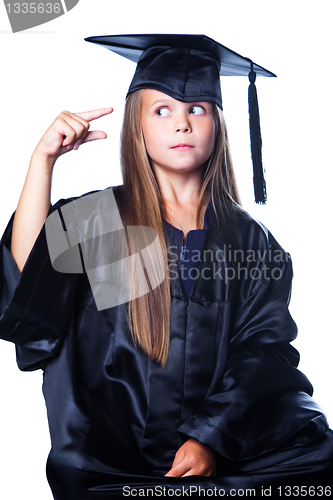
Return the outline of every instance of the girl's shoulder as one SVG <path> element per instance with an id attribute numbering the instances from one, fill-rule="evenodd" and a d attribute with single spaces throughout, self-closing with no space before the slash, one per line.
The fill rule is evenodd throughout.
<path id="1" fill-rule="evenodd" d="M 100 190 L 93 190 L 88 192 L 81 195 L 68 198 L 63 198 L 58 200 L 55 204 L 51 206 L 50 213 L 68 204 L 78 200 L 82 200 L 87 197 L 89 197 L 92 204 L 97 202 L 98 200 L 103 198 L 105 194 L 112 192 L 116 200 L 120 200 L 122 189 L 122 185 L 116 185 L 118 186 L 113 186 Z"/>
<path id="2" fill-rule="evenodd" d="M 225 211 L 222 217 L 217 216 L 218 220 L 217 225 L 219 229 L 216 232 L 227 244 L 231 248 L 237 249 L 260 250 L 278 250 L 281 252 L 286 254 L 285 250 L 280 245 L 269 230 L 263 223 L 251 216 L 248 212 L 238 205 L 230 205 Z"/>

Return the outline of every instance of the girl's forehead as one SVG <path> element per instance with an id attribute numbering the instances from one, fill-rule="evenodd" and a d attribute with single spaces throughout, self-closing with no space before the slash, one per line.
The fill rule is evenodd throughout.
<path id="1" fill-rule="evenodd" d="M 155 104 L 178 105 L 182 105 L 187 106 L 191 105 L 205 102 L 207 104 L 211 105 L 210 101 L 197 100 L 189 101 L 185 101 L 176 99 L 169 95 L 163 92 L 159 91 L 155 89 L 146 88 L 142 90 L 142 99 L 143 105 L 147 107 L 154 106 Z"/>

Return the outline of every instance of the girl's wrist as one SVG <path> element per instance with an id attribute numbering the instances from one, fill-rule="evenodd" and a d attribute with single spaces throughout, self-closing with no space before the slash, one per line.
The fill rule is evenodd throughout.
<path id="1" fill-rule="evenodd" d="M 52 173 L 57 157 L 47 155 L 40 150 L 39 151 L 38 146 L 33 153 L 31 158 L 30 167 L 31 168 L 37 168 L 41 170 L 44 170 L 46 174 L 47 173 L 52 174 Z"/>

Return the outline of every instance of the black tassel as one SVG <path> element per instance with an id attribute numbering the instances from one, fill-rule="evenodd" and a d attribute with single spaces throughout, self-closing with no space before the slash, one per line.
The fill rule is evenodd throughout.
<path id="1" fill-rule="evenodd" d="M 250 83 L 248 92 L 249 110 L 250 139 L 251 141 L 251 151 L 253 167 L 253 177 L 255 197 L 255 202 L 259 204 L 265 204 L 267 199 L 266 188 L 266 184 L 264 176 L 264 172 L 262 162 L 262 144 L 260 126 L 260 119 L 258 103 L 256 85 L 255 87 L 256 74 L 253 68 L 253 64 L 251 60 L 251 70 L 248 76 L 249 76 Z"/>

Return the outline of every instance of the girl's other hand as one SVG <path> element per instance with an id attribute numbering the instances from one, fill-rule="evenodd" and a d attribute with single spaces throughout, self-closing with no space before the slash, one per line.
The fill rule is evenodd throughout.
<path id="1" fill-rule="evenodd" d="M 172 477 L 184 477 L 192 475 L 209 476 L 214 476 L 216 473 L 216 464 L 215 453 L 212 449 L 192 438 L 191 438 L 183 444 L 176 453 L 174 461 L 171 468 L 166 475 Z"/>
<path id="2" fill-rule="evenodd" d="M 53 123 L 45 133 L 35 149 L 34 155 L 41 156 L 54 163 L 57 158 L 63 154 L 73 149 L 77 149 L 83 143 L 100 139 L 105 139 L 108 135 L 104 132 L 99 130 L 89 132 L 90 125 L 90 121 L 97 119 L 112 112 L 113 108 L 110 107 L 86 112 L 72 113 L 68 111 L 64 111 L 57 117 Z"/>

